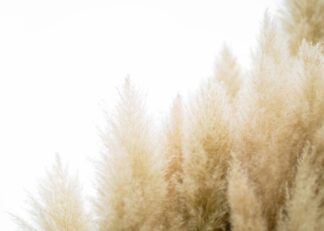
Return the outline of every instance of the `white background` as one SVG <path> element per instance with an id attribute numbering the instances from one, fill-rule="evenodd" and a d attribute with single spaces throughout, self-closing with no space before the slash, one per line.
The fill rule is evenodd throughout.
<path id="1" fill-rule="evenodd" d="M 225 41 L 237 57 L 242 66 L 248 68 L 250 52 L 256 44 L 258 31 L 266 8 L 272 13 L 277 10 L 280 0 L 165 0 L 161 1 L 147 0 L 74 0 L 0 0 L 0 229 L 6 231 L 15 230 L 7 212 L 23 213 L 25 207 L 26 191 L 34 192 L 38 181 L 44 176 L 44 169 L 53 161 L 55 153 L 59 153 L 63 160 L 67 161 L 73 170 L 78 170 L 85 192 L 91 193 L 93 177 L 93 165 L 92 160 L 98 157 L 101 147 L 98 129 L 103 128 L 103 109 L 108 111 L 114 106 L 116 89 L 127 75 L 146 93 L 148 108 L 156 118 L 164 114 L 177 93 L 185 94 L 195 88 L 201 80 L 212 75 L 215 61 Z"/>

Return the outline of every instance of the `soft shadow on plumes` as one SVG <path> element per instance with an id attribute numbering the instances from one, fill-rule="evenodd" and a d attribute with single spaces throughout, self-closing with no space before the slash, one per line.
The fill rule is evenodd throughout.
<path id="1" fill-rule="evenodd" d="M 181 96 L 177 96 L 172 106 L 171 111 L 168 122 L 166 126 L 166 131 L 165 142 L 163 146 L 165 151 L 167 162 L 166 178 L 169 182 L 170 180 L 169 184 L 173 185 L 172 178 L 176 175 L 181 174 L 182 170 L 183 148 L 182 149 L 183 127 L 183 108 Z"/>
<path id="2" fill-rule="evenodd" d="M 284 187 L 286 183 L 291 181 L 295 174 L 294 169 L 298 155 L 303 147 L 305 142 L 307 128 L 302 116 L 303 108 L 303 96 L 302 81 L 300 77 L 300 62 L 290 57 L 287 48 L 287 44 L 285 39 L 277 28 L 275 24 L 266 18 L 261 35 L 260 46 L 254 57 L 254 63 L 247 83 L 239 96 L 238 102 L 237 115 L 238 120 L 236 125 L 235 142 L 235 156 L 246 170 L 248 177 L 255 186 L 255 190 L 260 199 L 267 221 L 267 225 L 270 229 L 274 228 L 275 223 L 278 210 L 284 201 Z"/>
<path id="3" fill-rule="evenodd" d="M 322 151 L 317 150 L 316 146 L 308 144 L 304 147 L 303 153 L 298 163 L 297 174 L 294 182 L 294 186 L 290 192 L 288 192 L 288 200 L 279 220 L 278 231 L 311 231 L 324 230 L 324 156 Z"/>
<path id="4" fill-rule="evenodd" d="M 312 135 L 318 128 L 322 127 L 324 120 L 324 57 L 322 52 L 322 48 L 318 45 L 311 45 L 305 42 L 303 42 L 297 55 L 300 61 L 301 71 L 300 75 L 302 79 L 303 97 L 304 107 L 303 114 L 305 123 L 308 128 L 309 135 Z"/>
<path id="5" fill-rule="evenodd" d="M 146 118 L 144 106 L 137 92 L 127 78 L 120 94 L 120 101 L 118 105 L 116 113 L 110 121 L 110 128 L 104 139 L 106 150 L 100 162 L 100 168 L 98 171 L 98 182 L 97 217 L 100 231 L 114 230 L 115 231 L 130 230 L 134 231 L 139 230 L 146 230 L 148 231 L 161 229 L 160 218 L 162 211 L 164 196 L 166 189 L 164 178 L 161 169 L 159 169 L 157 164 L 159 160 L 155 154 L 155 143 L 151 140 L 155 140 L 152 135 L 150 121 Z"/>
<path id="6" fill-rule="evenodd" d="M 288 189 L 288 195 L 286 205 L 283 209 L 279 218 L 278 227 L 279 231 L 306 231 L 324 230 L 324 128 L 323 126 L 324 118 L 324 61 L 321 45 L 311 45 L 306 42 L 303 42 L 297 55 L 300 60 L 302 68 L 301 74 L 303 82 L 302 86 L 304 95 L 304 109 L 302 112 L 304 122 L 308 129 L 305 133 L 307 142 L 304 147 L 297 166 L 297 172 L 291 189 Z"/>
<path id="7" fill-rule="evenodd" d="M 231 227 L 233 231 L 265 231 L 267 230 L 265 218 L 263 214 L 261 202 L 255 192 L 254 185 L 249 179 L 246 172 L 242 168 L 238 160 L 231 160 L 231 166 L 228 177 L 228 193 L 227 195 L 229 203 L 230 209 L 230 219 Z"/>
<path id="8" fill-rule="evenodd" d="M 184 139 L 183 146 L 184 150 L 183 171 L 183 183 L 181 189 L 181 194 L 184 206 L 184 210 L 183 214 L 187 229 L 185 230 L 225 230 L 228 222 L 228 207 L 226 197 L 226 174 L 231 143 L 228 123 L 225 118 L 227 114 L 227 101 L 226 92 L 223 86 L 213 77 L 203 84 L 198 93 L 191 103 L 185 113 L 186 115 L 184 127 Z"/>
<path id="9" fill-rule="evenodd" d="M 299 47 L 303 40 L 305 40 L 310 43 L 315 44 L 324 42 L 324 0 L 285 0 L 285 8 L 282 14 L 282 23 L 284 28 L 290 37 L 290 48 L 293 54 L 297 53 Z"/>
<path id="10" fill-rule="evenodd" d="M 175 231 L 179 231 L 184 229 L 184 224 L 183 218 L 181 215 L 182 205 L 180 201 L 180 194 L 179 187 L 181 187 L 182 179 L 182 175 L 183 149 L 182 145 L 183 133 L 183 102 L 182 97 L 178 95 L 174 101 L 168 119 L 165 124 L 164 137 L 162 146 L 163 154 L 166 160 L 165 175 L 168 187 L 165 205 L 165 222 L 164 224 L 165 230 Z"/>
<path id="11" fill-rule="evenodd" d="M 275 23 L 266 18 L 261 35 L 260 46 L 254 57 L 254 65 L 246 84 L 238 97 L 237 119 L 235 138 L 235 156 L 247 171 L 248 177 L 255 186 L 256 193 L 260 199 L 267 222 L 267 226 L 271 231 L 275 227 L 278 214 L 285 201 L 285 189 L 291 187 L 296 173 L 296 163 L 307 142 L 312 140 L 318 128 L 322 126 L 324 111 L 323 103 L 324 95 L 324 85 L 323 58 L 319 45 L 313 46 L 304 42 L 296 56 L 292 56 L 288 49 L 288 39 L 280 30 Z"/>
<path id="12" fill-rule="evenodd" d="M 30 200 L 30 219 L 32 219 L 32 224 L 21 218 L 16 217 L 16 221 L 21 230 L 32 231 L 91 231 L 91 218 L 85 213 L 79 187 L 77 180 L 70 177 L 66 167 L 63 166 L 58 156 L 51 172 L 48 172 L 47 178 L 40 184 L 39 191 L 39 197 L 32 197 Z"/>

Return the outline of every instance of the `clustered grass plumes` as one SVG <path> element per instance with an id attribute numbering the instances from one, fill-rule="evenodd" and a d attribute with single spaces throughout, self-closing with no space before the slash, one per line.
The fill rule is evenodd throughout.
<path id="1" fill-rule="evenodd" d="M 260 34 L 259 44 L 253 55 L 251 68 L 247 71 L 242 70 L 228 48 L 224 48 L 216 67 L 215 74 L 204 82 L 191 99 L 183 100 L 179 95 L 175 100 L 162 129 L 156 129 L 150 121 L 141 98 L 128 78 L 121 92 L 116 114 L 110 116 L 108 129 L 103 138 L 105 150 L 97 166 L 97 195 L 94 199 L 94 209 L 89 214 L 84 211 L 77 184 L 67 176 L 59 161 L 41 190 L 40 200 L 32 199 L 32 223 L 16 217 L 17 223 L 22 230 L 53 231 L 87 231 L 219 231 L 223 230 L 244 231 L 315 231 L 324 230 L 324 29 L 324 0 L 286 0 L 285 10 L 279 19 L 271 19 L 266 14 Z"/>

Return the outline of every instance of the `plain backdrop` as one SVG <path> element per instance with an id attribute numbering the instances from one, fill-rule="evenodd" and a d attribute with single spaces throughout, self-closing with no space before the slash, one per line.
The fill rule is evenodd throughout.
<path id="1" fill-rule="evenodd" d="M 86 195 L 93 195 L 93 161 L 98 157 L 102 148 L 98 130 L 104 129 L 105 119 L 103 111 L 111 111 L 116 101 L 116 90 L 122 83 L 125 76 L 129 75 L 134 83 L 145 92 L 148 110 L 155 119 L 161 119 L 166 113 L 174 97 L 178 94 L 186 95 L 197 87 L 200 82 L 213 74 L 214 65 L 222 46 L 226 43 L 237 57 L 240 64 L 245 68 L 249 69 L 250 55 L 256 44 L 258 31 L 266 9 L 271 13 L 276 12 L 281 0 L 165 0 L 161 1 L 149 0 L 31 0 L 0 0 L 0 229 L 8 231 L 16 229 L 7 213 L 25 214 L 27 192 L 35 193 L 37 184 L 53 161 L 57 152 L 70 166 L 72 171 L 78 173 Z"/>

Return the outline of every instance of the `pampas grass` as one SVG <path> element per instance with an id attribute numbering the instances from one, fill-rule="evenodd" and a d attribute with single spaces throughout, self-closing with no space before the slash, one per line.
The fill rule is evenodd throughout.
<path id="1" fill-rule="evenodd" d="M 71 177 L 66 166 L 62 164 L 60 159 L 57 155 L 56 161 L 51 172 L 49 171 L 45 180 L 40 184 L 38 197 L 30 197 L 30 220 L 23 219 L 19 217 L 14 217 L 21 230 L 32 231 L 88 231 L 92 230 L 91 223 L 92 223 L 92 219 L 88 217 L 84 209 L 84 205 L 80 193 L 80 188 L 77 179 Z"/>
<path id="2" fill-rule="evenodd" d="M 282 23 L 283 27 L 290 35 L 290 42 L 289 46 L 292 52 L 294 53 L 298 52 L 299 47 L 303 40 L 305 40 L 311 44 L 322 43 L 324 40 L 324 0 L 285 0 L 285 8 L 282 12 Z"/>
<path id="3" fill-rule="evenodd" d="M 224 48 L 216 65 L 214 75 L 203 82 L 194 95 L 186 101 L 179 95 L 175 100 L 162 129 L 158 130 L 151 123 L 140 95 L 129 79 L 125 80 L 115 114 L 109 115 L 107 129 L 103 137 L 105 148 L 96 166 L 97 176 L 96 186 L 97 192 L 90 215 L 84 212 L 82 199 L 76 182 L 70 178 L 59 160 L 45 183 L 40 186 L 40 199 L 31 199 L 30 220 L 15 218 L 21 230 L 54 231 L 94 230 L 103 231 L 150 231 L 167 230 L 190 231 L 245 230 L 266 231 L 270 230 L 285 231 L 313 231 L 324 230 L 324 60 L 323 52 L 324 24 L 324 0 L 286 0 L 285 9 L 278 19 L 265 16 L 258 40 L 259 44 L 252 55 L 252 64 L 249 70 L 242 70 L 228 48 Z"/>
<path id="4" fill-rule="evenodd" d="M 294 230 L 298 231 L 315 230 L 322 230 L 324 226 L 324 204 L 323 206 L 324 198 L 324 175 L 323 171 L 324 157 L 323 152 L 317 149 L 316 145 L 307 144 L 305 147 L 297 166 L 297 173 L 294 180 L 294 185 L 290 192 L 288 192 L 287 201 L 282 213 L 279 223 L 278 230 L 287 231 Z"/>
<path id="5" fill-rule="evenodd" d="M 231 140 L 229 134 L 229 127 L 225 118 L 226 112 L 225 89 L 218 83 L 216 79 L 212 78 L 203 84 L 196 97 L 188 109 L 187 113 L 188 117 L 185 121 L 185 131 L 183 145 L 184 149 L 183 172 L 183 181 L 181 189 L 181 193 L 184 205 L 183 215 L 187 226 L 186 230 L 224 230 L 227 224 L 228 208 L 225 198 L 226 192 L 226 174 L 231 145 Z"/>
<path id="6" fill-rule="evenodd" d="M 149 121 L 145 116 L 144 106 L 137 92 L 131 84 L 129 79 L 126 79 L 121 93 L 116 115 L 111 120 L 107 135 L 103 139 L 107 149 L 100 162 L 100 167 L 98 170 L 98 197 L 96 203 L 96 214 L 100 231 L 111 230 L 148 230 L 160 230 L 162 226 L 161 219 L 163 205 L 166 189 L 166 184 L 162 172 L 156 164 L 159 160 L 154 158 L 157 157 L 154 142 L 151 141 L 152 136 Z"/>

